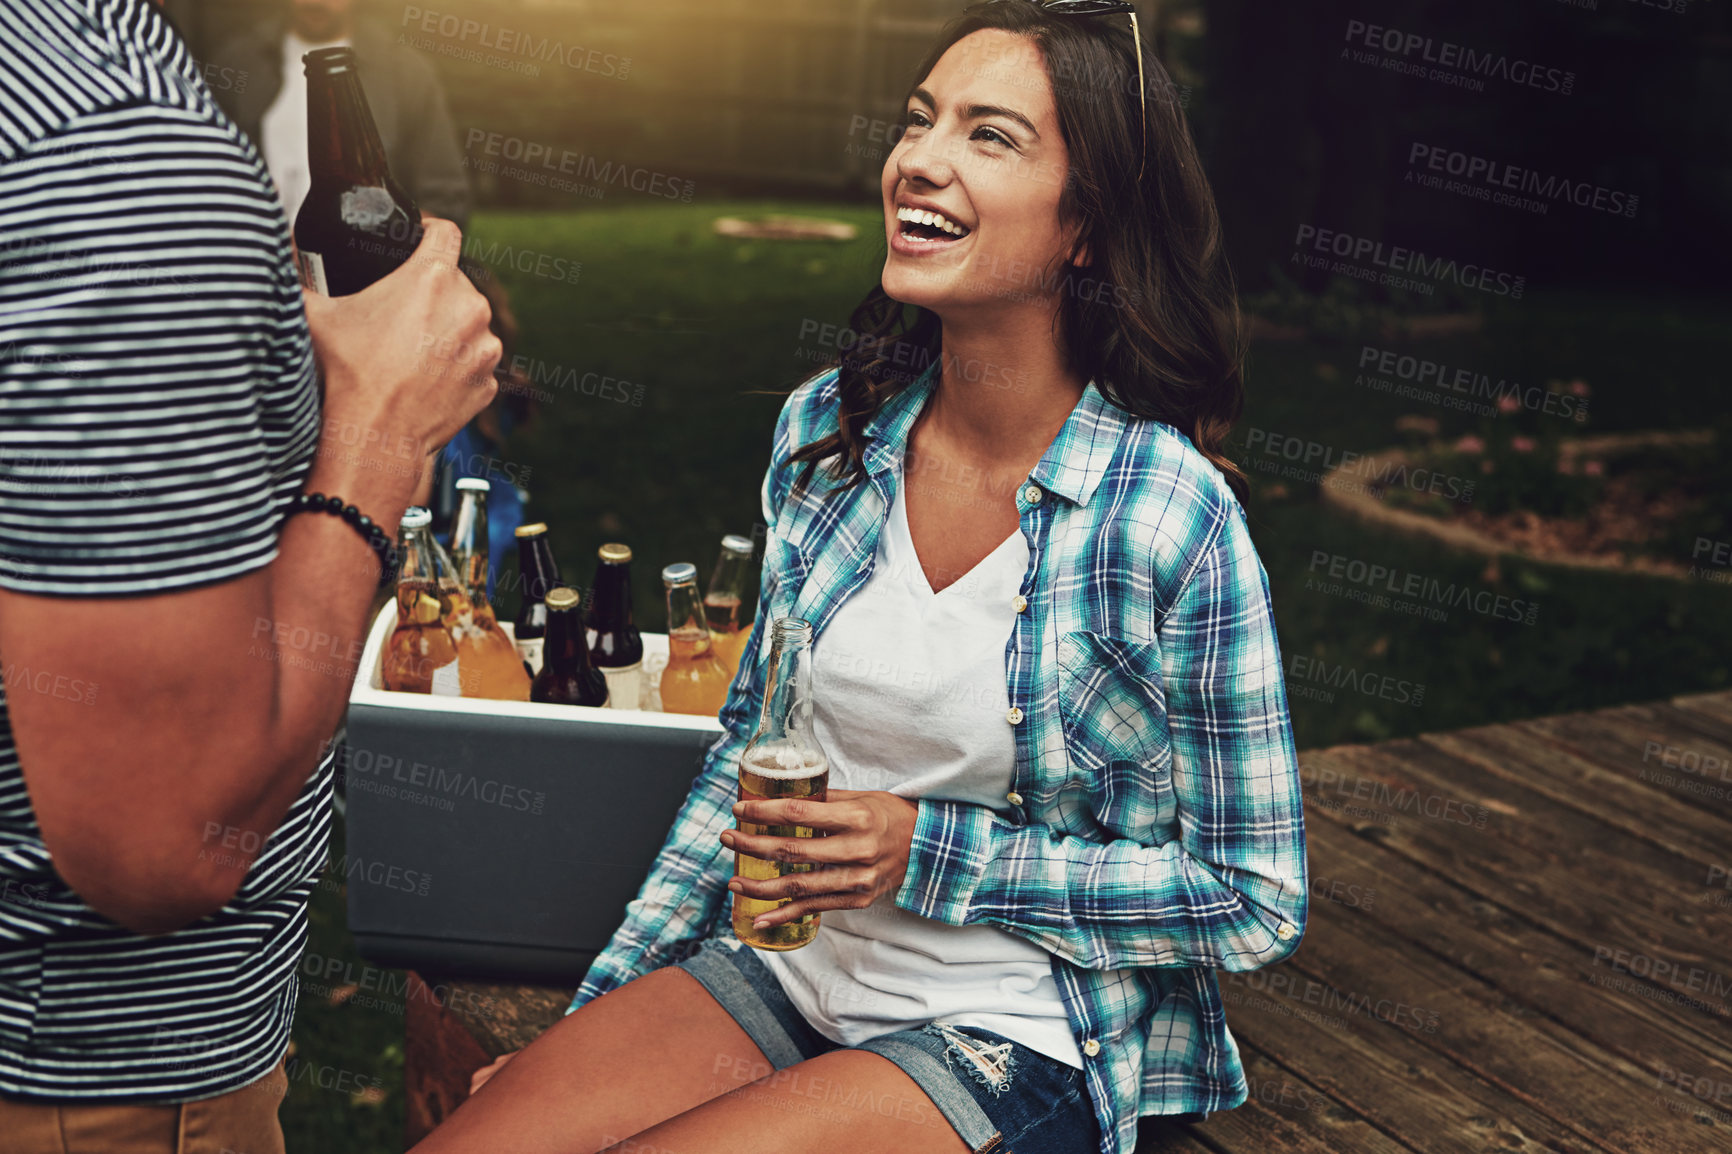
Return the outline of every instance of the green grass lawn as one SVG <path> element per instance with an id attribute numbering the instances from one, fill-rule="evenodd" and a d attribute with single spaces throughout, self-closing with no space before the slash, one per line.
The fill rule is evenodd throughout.
<path id="1" fill-rule="evenodd" d="M 527 477 L 533 519 L 547 520 L 566 580 L 587 586 L 598 544 L 616 539 L 633 545 L 639 625 L 664 629 L 660 566 L 689 559 L 706 575 L 723 533 L 752 531 L 779 398 L 829 354 L 821 326 L 841 325 L 882 265 L 881 219 L 875 207 L 784 205 L 756 202 L 525 214 L 481 213 L 472 224 L 474 252 L 491 251 L 523 325 L 522 351 L 555 397 L 505 454 Z M 1252 472 L 1251 527 L 1271 583 L 1283 655 L 1318 661 L 1290 680 L 1295 733 L 1301 748 L 1389 737 L 1664 696 L 1732 684 L 1732 590 L 1728 586 L 1609 575 L 1505 561 L 1496 569 L 1434 545 L 1372 530 L 1320 504 L 1315 484 Z M 1695 301 L 1530 291 L 1525 301 L 1503 303 L 1478 334 L 1424 342 L 1310 340 L 1254 347 L 1239 445 L 1252 429 L 1315 441 L 1341 453 L 1396 444 L 1395 419 L 1407 413 L 1438 417 L 1444 435 L 1474 428 L 1474 417 L 1372 391 L 1353 383 L 1364 342 L 1527 383 L 1582 378 L 1593 386 L 1590 431 L 1703 426 L 1725 402 L 1725 307 Z M 311 1085 L 296 1086 L 283 1113 L 291 1151 L 388 1151 L 401 1149 L 401 1014 L 307 994 L 296 1022 L 297 1056 L 385 1082 L 380 1104 Z M 1319 553 L 1457 588 L 1489 605 L 1496 596 L 1538 606 L 1531 625 L 1454 607 L 1445 621 L 1428 620 L 1317 588 Z M 786 209 L 857 223 L 863 238 L 847 244 L 724 241 L 709 230 L 714 217 Z M 338 894 L 321 890 L 314 903 L 311 954 L 353 958 Z M 559 267 L 541 259 L 582 263 L 575 281 L 535 275 Z M 1327 683 L 1343 667 L 1372 695 Z M 611 400 L 642 388 L 642 405 Z M 632 385 L 595 388 L 603 377 Z"/>

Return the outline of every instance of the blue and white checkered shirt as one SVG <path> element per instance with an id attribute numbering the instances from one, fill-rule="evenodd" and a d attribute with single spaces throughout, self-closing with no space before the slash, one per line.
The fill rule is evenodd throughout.
<path id="1" fill-rule="evenodd" d="M 1300 781 L 1267 583 L 1240 506 L 1217 471 L 1170 425 L 1129 416 L 1090 384 L 1045 455 L 1013 495 L 1031 555 L 1005 666 L 1017 749 L 1012 789 L 1001 807 L 920 797 L 908 868 L 895 905 L 949 925 L 991 923 L 1046 948 L 1079 1046 L 1107 1154 L 1134 1149 L 1139 1114 L 1207 1113 L 1243 1103 L 1248 1091 L 1214 971 L 1257 969 L 1288 957 L 1302 938 L 1308 895 Z M 733 825 L 737 759 L 757 723 L 767 659 L 766 623 L 784 615 L 809 619 L 820 636 L 842 602 L 869 578 L 910 430 L 934 384 L 933 371 L 889 401 L 866 428 L 868 483 L 844 490 L 820 467 L 806 491 L 795 493 L 789 455 L 837 428 L 836 373 L 812 379 L 789 398 L 779 420 L 762 500 L 769 532 L 753 640 L 720 717 L 724 727 L 624 923 L 588 971 L 571 1008 L 690 953 L 704 937 L 732 935 L 727 888 L 733 861 L 718 835 Z"/>

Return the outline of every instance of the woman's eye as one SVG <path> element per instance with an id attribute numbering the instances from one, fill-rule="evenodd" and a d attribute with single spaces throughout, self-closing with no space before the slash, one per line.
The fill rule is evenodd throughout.
<path id="1" fill-rule="evenodd" d="M 991 127 L 982 126 L 976 129 L 972 135 L 971 139 L 982 140 L 997 145 L 1011 147 L 1012 143 L 1004 134 Z"/>
<path id="2" fill-rule="evenodd" d="M 930 127 L 930 120 L 925 113 L 917 110 L 911 110 L 904 116 L 904 126 L 909 129 Z"/>

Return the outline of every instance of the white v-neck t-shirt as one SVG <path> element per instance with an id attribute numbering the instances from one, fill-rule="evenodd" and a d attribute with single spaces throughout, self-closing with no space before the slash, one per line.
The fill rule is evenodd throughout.
<path id="1" fill-rule="evenodd" d="M 838 610 L 814 647 L 814 720 L 816 735 L 829 758 L 831 788 L 884 791 L 910 798 L 925 796 L 1002 807 L 1011 786 L 1015 755 L 1004 660 L 1017 614 L 1015 603 L 1030 557 L 1020 528 L 968 573 L 935 594 L 919 564 L 908 525 L 900 473 L 894 505 L 880 538 L 872 575 Z M 952 926 L 900 909 L 885 895 L 865 909 L 824 911 L 815 941 L 794 951 L 758 951 L 795 1005 L 818 1032 L 845 1046 L 935 1021 L 986 1028 L 1077 1068 L 1084 1065 L 1051 970 L 1051 954 L 1036 944 L 991 924 Z"/>

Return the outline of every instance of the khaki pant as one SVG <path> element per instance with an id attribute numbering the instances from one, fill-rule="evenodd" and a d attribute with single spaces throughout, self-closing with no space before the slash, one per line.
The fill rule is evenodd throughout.
<path id="1" fill-rule="evenodd" d="M 178 1105 L 121 1105 L 24 1102 L 0 1096 L 0 1146 L 9 1154 L 284 1154 L 284 1141 L 277 1113 L 289 1086 L 282 1062 L 257 1082 L 217 1097 Z"/>

